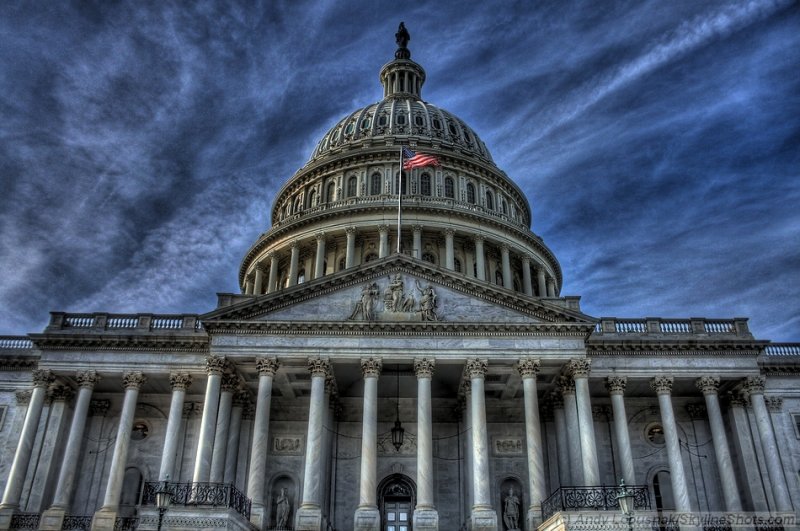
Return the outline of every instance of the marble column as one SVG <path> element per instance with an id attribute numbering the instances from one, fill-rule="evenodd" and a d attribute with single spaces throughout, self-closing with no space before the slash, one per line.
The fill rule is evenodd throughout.
<path id="1" fill-rule="evenodd" d="M 730 393 L 729 400 L 729 419 L 735 452 L 738 457 L 738 462 L 744 481 L 750 488 L 744 490 L 745 495 L 748 496 L 752 509 L 756 511 L 768 511 L 769 507 L 765 488 L 769 488 L 762 480 L 762 476 L 758 464 L 758 460 L 754 444 L 753 433 L 750 428 L 748 413 L 745 409 L 746 401 L 742 393 Z"/>
<path id="2" fill-rule="evenodd" d="M 158 479 L 160 481 L 164 481 L 172 479 L 176 479 L 174 472 L 179 440 L 179 435 L 181 428 L 186 391 L 191 384 L 193 378 L 187 373 L 175 372 L 170 374 L 170 382 L 172 390 L 172 394 L 160 469 Z"/>
<path id="3" fill-rule="evenodd" d="M 92 526 L 92 531 L 107 530 L 113 530 L 117 515 L 127 461 L 131 432 L 140 388 L 146 381 L 146 377 L 140 372 L 126 372 L 123 376 L 123 386 L 125 390 L 122 409 L 120 417 L 104 499 L 102 507 L 94 515 Z"/>
<path id="4" fill-rule="evenodd" d="M 439 526 L 438 512 L 435 507 L 433 496 L 433 472 L 434 468 L 433 457 L 432 413 L 431 408 L 431 384 L 435 362 L 433 358 L 422 358 L 414 359 L 414 369 L 417 379 L 418 388 L 417 399 L 417 502 L 413 517 L 413 528 L 419 530 L 438 530 Z"/>
<path id="5" fill-rule="evenodd" d="M 346 247 L 345 268 L 350 268 L 354 266 L 355 262 L 355 248 L 356 228 L 352 226 L 345 229 L 346 235 Z"/>
<path id="6" fill-rule="evenodd" d="M 474 503 L 473 460 L 472 429 L 471 386 L 470 380 L 464 379 L 461 384 L 463 394 L 465 414 L 465 466 L 466 470 L 465 472 L 467 488 L 466 492 L 467 518 L 471 513 L 471 508 Z"/>
<path id="7" fill-rule="evenodd" d="M 454 236 L 455 232 L 452 228 L 448 228 L 444 230 L 445 238 L 445 267 L 450 270 L 455 270 L 454 255 Z"/>
<path id="8" fill-rule="evenodd" d="M 354 515 L 354 529 L 361 530 L 378 531 L 380 527 L 380 513 L 377 506 L 376 496 L 377 438 L 377 396 L 378 380 L 381 370 L 381 360 L 374 358 L 361 359 L 361 367 L 364 380 L 362 426 L 361 457 L 359 489 L 359 504 Z"/>
<path id="9" fill-rule="evenodd" d="M 671 392 L 673 384 L 673 377 L 654 377 L 651 381 L 651 387 L 657 393 L 660 409 L 669 465 L 676 512 L 688 512 L 692 511 L 688 490 L 678 434 L 678 430 L 671 401 Z"/>
<path id="10" fill-rule="evenodd" d="M 537 281 L 538 285 L 539 297 L 547 297 L 547 287 L 546 282 L 545 271 L 543 267 L 539 266 L 537 269 Z"/>
<path id="11" fill-rule="evenodd" d="M 378 225 L 379 239 L 379 258 L 383 258 L 389 255 L 389 250 L 389 226 L 385 224 Z"/>
<path id="12" fill-rule="evenodd" d="M 320 490 L 322 473 L 321 466 L 321 446 L 325 413 L 324 408 L 324 401 L 326 377 L 330 370 L 329 362 L 325 359 L 311 358 L 308 363 L 311 376 L 311 393 L 309 401 L 309 412 L 302 500 L 301 504 L 295 515 L 295 531 L 319 531 L 322 525 L 321 502 Z"/>
<path id="13" fill-rule="evenodd" d="M 546 282 L 547 284 L 547 297 L 553 298 L 556 297 L 555 282 L 555 281 L 552 277 L 548 277 Z"/>
<path id="14" fill-rule="evenodd" d="M 474 238 L 475 247 L 476 273 L 476 278 L 482 281 L 486 281 L 485 268 L 485 260 L 484 237 L 480 235 L 476 235 Z"/>
<path id="15" fill-rule="evenodd" d="M 559 486 L 563 487 L 572 485 L 571 479 L 569 447 L 567 433 L 567 427 L 565 415 L 564 399 L 560 392 L 555 392 L 552 396 L 552 400 L 554 420 L 556 434 Z"/>
<path id="16" fill-rule="evenodd" d="M 561 394 L 563 398 L 567 437 L 567 448 L 570 464 L 570 486 L 584 486 L 584 470 L 582 464 L 582 456 L 579 418 L 576 397 L 575 381 L 570 376 L 562 376 L 559 382 Z"/>
<path id="17" fill-rule="evenodd" d="M 225 462 L 227 455 L 227 446 L 231 421 L 231 415 L 233 404 L 233 397 L 238 388 L 239 382 L 238 377 L 232 374 L 225 374 L 222 379 L 220 397 L 216 422 L 215 435 L 212 457 L 210 476 L 210 483 L 222 483 L 224 479 L 225 467 Z"/>
<path id="18" fill-rule="evenodd" d="M 763 452 L 769 479 L 771 485 L 777 511 L 782 512 L 792 512 L 793 508 L 781 462 L 776 439 L 771 421 L 764 398 L 765 377 L 761 376 L 752 376 L 745 379 L 744 390 L 748 395 L 755 418 Z"/>
<path id="19" fill-rule="evenodd" d="M 511 272 L 510 261 L 510 251 L 507 245 L 504 244 L 500 246 L 501 254 L 501 258 L 503 281 L 503 285 L 505 289 L 513 290 L 513 280 Z"/>
<path id="20" fill-rule="evenodd" d="M 205 483 L 209 482 L 217 415 L 220 397 L 220 392 L 222 375 L 227 367 L 227 360 L 223 357 L 209 356 L 206 361 L 207 383 L 196 456 L 192 483 Z"/>
<path id="21" fill-rule="evenodd" d="M 523 290 L 526 296 L 533 296 L 533 292 L 531 272 L 530 268 L 531 266 L 531 260 L 529 256 L 523 256 L 521 260 L 522 264 L 523 286 Z"/>
<path id="22" fill-rule="evenodd" d="M 236 480 L 238 461 L 240 438 L 244 408 L 245 404 L 249 402 L 249 392 L 241 390 L 234 395 L 232 404 L 230 426 L 226 448 L 225 466 L 223 477 L 223 483 L 230 484 L 235 484 Z"/>
<path id="23" fill-rule="evenodd" d="M 30 462 L 32 450 L 36 437 L 48 386 L 55 380 L 50 370 L 32 370 L 33 388 L 14 457 L 9 473 L 0 508 L 0 527 L 7 530 L 12 513 L 19 507 L 20 498 Z"/>
<path id="24" fill-rule="evenodd" d="M 569 370 L 575 383 L 576 396 L 582 456 L 583 472 L 583 485 L 588 486 L 601 486 L 592 411 L 588 379 L 590 370 L 591 360 L 583 358 L 571 359 L 569 366 Z"/>
<path id="25" fill-rule="evenodd" d="M 79 390 L 75 403 L 72 421 L 62 461 L 62 465 L 56 485 L 56 489 L 52 505 L 42 516 L 40 529 L 60 530 L 63 523 L 63 519 L 70 506 L 75 488 L 76 475 L 91 398 L 94 386 L 100 378 L 94 370 L 80 371 L 75 375 Z"/>
<path id="26" fill-rule="evenodd" d="M 277 290 L 279 262 L 279 258 L 276 252 L 273 251 L 268 254 L 270 261 L 269 279 L 268 280 L 267 293 L 271 293 Z"/>
<path id="27" fill-rule="evenodd" d="M 471 358 L 466 361 L 466 370 L 471 384 L 472 434 L 473 456 L 473 480 L 474 498 L 471 517 L 471 531 L 494 531 L 498 529 L 498 521 L 496 511 L 492 508 L 490 493 L 489 458 L 488 437 L 486 419 L 484 382 L 488 367 L 487 359 Z"/>
<path id="28" fill-rule="evenodd" d="M 730 453 L 726 432 L 719 403 L 718 391 L 720 381 L 718 377 L 704 376 L 696 380 L 697 387 L 702 391 L 704 395 L 712 438 L 722 489 L 726 511 L 739 512 L 743 509 L 739 494 L 737 482 Z"/>
<path id="29" fill-rule="evenodd" d="M 291 243 L 291 249 L 289 269 L 288 278 L 288 286 L 294 286 L 297 284 L 297 280 L 299 268 L 299 263 L 300 245 L 299 241 L 296 240 Z"/>
<path id="30" fill-rule="evenodd" d="M 260 264 L 255 265 L 255 273 L 252 294 L 257 295 L 261 295 L 262 293 L 263 285 L 264 267 Z"/>
<path id="31" fill-rule="evenodd" d="M 609 376 L 606 381 L 606 387 L 610 394 L 613 414 L 616 443 L 617 455 L 622 474 L 622 477 L 627 485 L 637 485 L 636 480 L 626 412 L 624 400 L 624 393 L 626 386 L 627 378 L 623 376 Z"/>
<path id="32" fill-rule="evenodd" d="M 526 436 L 526 443 L 530 501 L 527 513 L 527 529 L 536 529 L 542 522 L 541 503 L 547 496 L 545 489 L 544 460 L 543 452 L 536 377 L 540 369 L 540 360 L 535 358 L 524 358 L 519 360 L 517 367 L 523 382 Z"/>
<path id="33" fill-rule="evenodd" d="M 253 293 L 254 287 L 254 283 L 251 276 L 247 276 L 246 279 L 244 287 L 244 294 L 248 295 L 252 295 Z"/>
<path id="34" fill-rule="evenodd" d="M 413 257 L 417 259 L 421 259 L 422 239 L 422 231 L 423 227 L 420 225 L 413 225 L 412 229 L 413 239 L 412 251 Z"/>
<path id="35" fill-rule="evenodd" d="M 265 517 L 266 509 L 265 488 L 266 462 L 269 445 L 269 424 L 273 379 L 279 367 L 279 363 L 276 357 L 262 357 L 256 359 L 256 367 L 259 377 L 255 415 L 253 426 L 250 459 L 250 465 L 247 484 L 247 496 L 252 499 L 251 523 L 262 530 L 266 524 Z"/>
<path id="36" fill-rule="evenodd" d="M 323 277 L 325 274 L 325 263 L 326 241 L 326 236 L 324 232 L 319 232 L 315 235 L 316 241 L 316 247 L 314 277 L 316 279 Z"/>

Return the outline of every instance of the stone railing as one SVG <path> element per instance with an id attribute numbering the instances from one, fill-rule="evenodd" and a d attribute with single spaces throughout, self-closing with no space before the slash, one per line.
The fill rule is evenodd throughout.
<path id="1" fill-rule="evenodd" d="M 202 331 L 202 325 L 196 314 L 169 315 L 137 314 L 118 314 L 96 313 L 87 314 L 77 313 L 51 312 L 51 319 L 47 331 L 57 330 L 86 329 L 114 331 L 119 330 L 131 330 L 150 331 L 159 330 L 190 331 Z"/>
<path id="2" fill-rule="evenodd" d="M 687 319 L 659 318 L 642 318 L 638 319 L 603 317 L 595 327 L 595 335 L 685 335 L 707 336 L 712 335 L 726 335 L 744 337 L 751 337 L 746 318 L 722 319 L 691 318 Z"/>
<path id="3" fill-rule="evenodd" d="M 587 487 L 580 486 L 576 487 L 562 487 L 558 489 L 548 498 L 541 503 L 543 520 L 546 520 L 556 513 L 562 511 L 566 512 L 587 510 L 596 511 L 608 511 L 612 510 L 619 511 L 619 503 L 617 498 L 622 491 L 623 487 L 617 486 L 609 486 Z M 650 510 L 649 490 L 647 486 L 625 486 L 628 492 L 634 495 L 634 510 Z"/>
<path id="4" fill-rule="evenodd" d="M 212 483 L 167 483 L 167 489 L 171 495 L 171 501 L 172 505 L 225 507 L 233 509 L 246 519 L 250 518 L 252 501 L 232 484 Z M 156 499 L 156 494 L 162 486 L 164 482 L 146 482 L 142 496 L 142 505 L 155 505 Z"/>
<path id="5" fill-rule="evenodd" d="M 768 356 L 800 356 L 800 343 L 772 343 L 765 346 L 765 354 Z"/>
<path id="6" fill-rule="evenodd" d="M 90 531 L 93 517 L 90 515 L 75 515 L 67 514 L 64 518 L 61 529 L 64 531 Z"/>
<path id="7" fill-rule="evenodd" d="M 39 528 L 40 516 L 38 513 L 15 513 L 11 518 L 9 529 L 26 530 L 36 530 Z"/>
<path id="8" fill-rule="evenodd" d="M 26 336 L 0 336 L 0 349 L 30 349 L 34 348 L 32 341 Z"/>

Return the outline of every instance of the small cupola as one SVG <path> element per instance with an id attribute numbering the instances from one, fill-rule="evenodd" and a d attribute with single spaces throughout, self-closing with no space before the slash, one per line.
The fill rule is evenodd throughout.
<path id="1" fill-rule="evenodd" d="M 422 67 L 410 59 L 412 55 L 407 47 L 410 36 L 402 21 L 396 34 L 396 41 L 398 48 L 395 53 L 395 60 L 385 65 L 380 71 L 380 80 L 384 88 L 384 98 L 393 97 L 401 97 L 421 99 L 421 87 L 425 80 L 425 72 Z"/>

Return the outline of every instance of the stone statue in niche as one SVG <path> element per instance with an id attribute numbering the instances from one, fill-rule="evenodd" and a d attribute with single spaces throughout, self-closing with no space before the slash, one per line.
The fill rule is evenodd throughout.
<path id="1" fill-rule="evenodd" d="M 374 320 L 374 303 L 378 293 L 378 288 L 375 282 L 365 285 L 362 289 L 361 295 L 353 311 L 348 319 L 353 321 L 360 313 L 363 320 L 368 321 Z"/>
<path id="2" fill-rule="evenodd" d="M 276 502 L 276 524 L 277 528 L 285 528 L 287 524 L 291 510 L 291 505 L 287 493 L 287 488 L 282 488 L 279 496 Z"/>
<path id="3" fill-rule="evenodd" d="M 503 503 L 503 520 L 506 530 L 511 531 L 519 531 L 519 510 L 520 502 L 514 491 L 514 487 L 510 486 Z"/>

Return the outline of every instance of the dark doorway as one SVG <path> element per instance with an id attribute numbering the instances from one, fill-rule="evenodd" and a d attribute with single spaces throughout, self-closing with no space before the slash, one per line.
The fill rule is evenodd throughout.
<path id="1" fill-rule="evenodd" d="M 416 490 L 413 481 L 405 475 L 399 474 L 393 474 L 382 481 L 378 488 L 379 505 L 381 513 L 381 531 L 412 531 L 412 526 L 413 511 L 416 504 Z"/>

